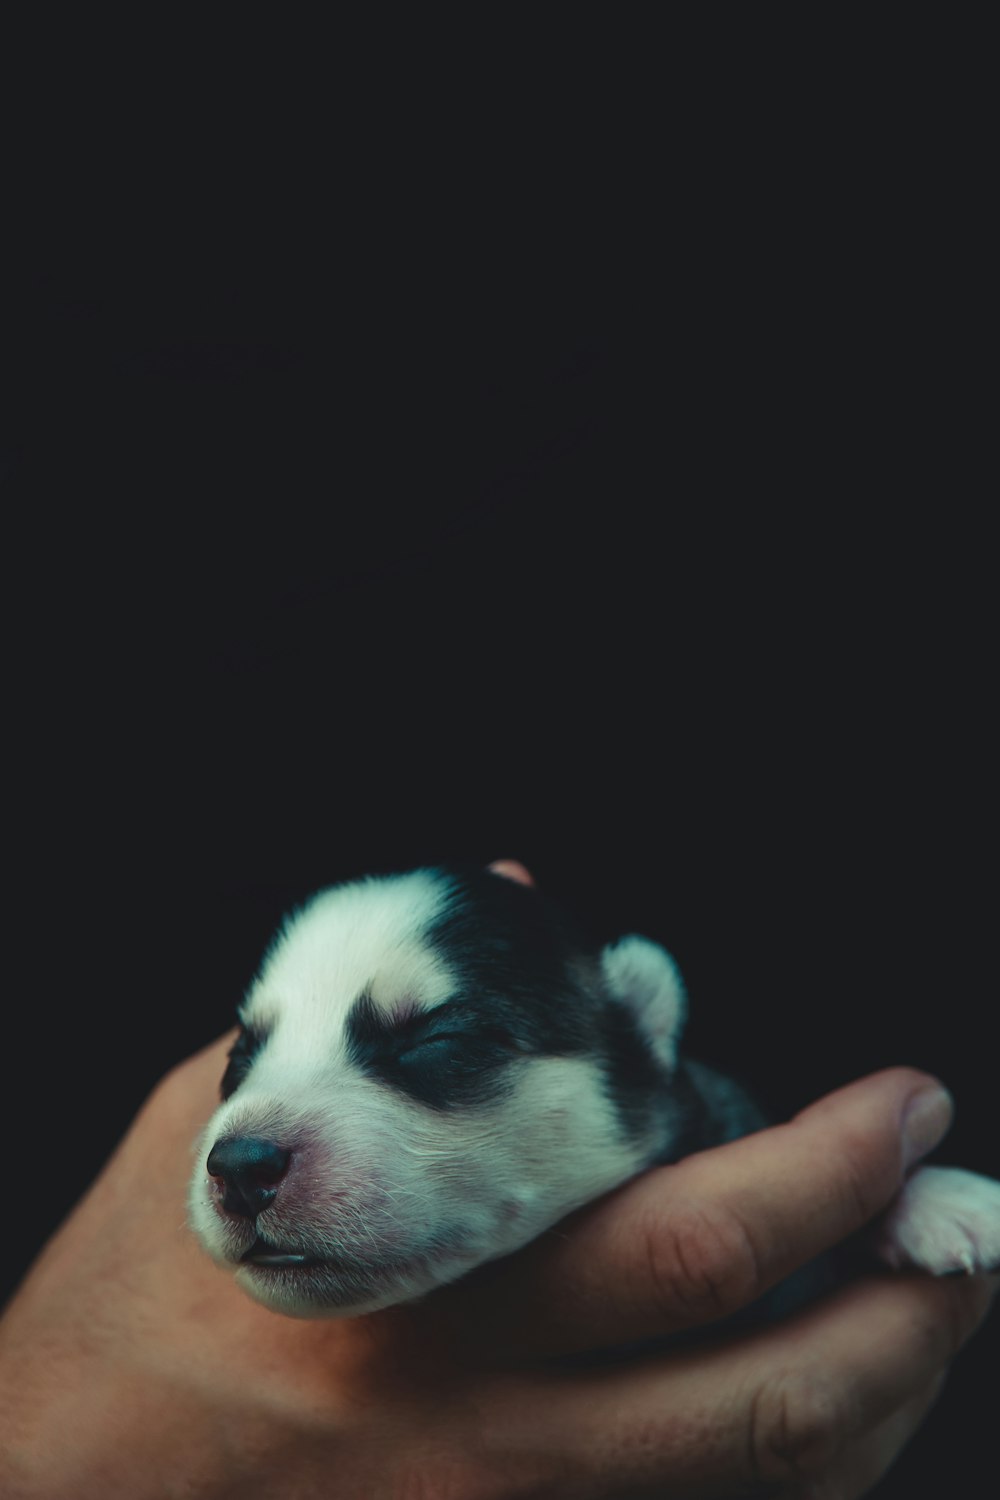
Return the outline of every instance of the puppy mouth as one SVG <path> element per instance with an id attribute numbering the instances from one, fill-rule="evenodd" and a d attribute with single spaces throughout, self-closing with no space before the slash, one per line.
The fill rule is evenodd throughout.
<path id="1" fill-rule="evenodd" d="M 265 1267 L 334 1267 L 337 1263 L 329 1258 L 320 1257 L 305 1250 L 275 1246 L 258 1236 L 255 1240 L 240 1257 L 240 1262 Z"/>
<path id="2" fill-rule="evenodd" d="M 419 1263 L 421 1257 L 409 1257 L 392 1260 L 361 1262 L 349 1256 L 321 1255 L 304 1248 L 274 1245 L 259 1236 L 239 1257 L 240 1264 L 265 1270 L 320 1271 L 343 1277 L 354 1278 L 390 1274 L 407 1270 Z"/>
<path id="3" fill-rule="evenodd" d="M 283 1310 L 305 1315 L 304 1309 L 347 1309 L 379 1299 L 379 1303 L 395 1299 L 395 1288 L 403 1288 L 414 1276 L 421 1277 L 445 1258 L 440 1249 L 375 1261 L 349 1255 L 320 1255 L 301 1246 L 273 1244 L 258 1236 L 239 1258 L 240 1271 L 262 1301 L 273 1301 Z"/>

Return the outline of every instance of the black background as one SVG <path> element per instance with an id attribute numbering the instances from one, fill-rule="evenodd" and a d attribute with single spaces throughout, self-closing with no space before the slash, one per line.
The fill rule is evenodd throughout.
<path id="1" fill-rule="evenodd" d="M 14 1281 L 93 1175 L 153 1083 L 173 1063 L 224 1029 L 272 926 L 291 902 L 325 882 L 447 858 L 518 857 L 601 937 L 636 929 L 670 946 L 689 981 L 691 1050 L 754 1081 L 782 1115 L 868 1070 L 903 1061 L 936 1071 L 958 1095 L 958 1120 L 943 1158 L 996 1173 L 994 975 L 985 944 L 991 669 L 982 423 L 985 401 L 974 197 L 918 140 L 910 152 L 842 145 L 778 164 L 738 144 L 677 174 L 650 163 L 644 193 L 669 229 L 650 246 L 649 226 L 590 196 L 572 220 L 503 198 L 468 220 L 457 185 L 451 212 L 377 181 L 375 220 L 338 183 L 261 185 L 234 131 L 196 180 L 170 172 L 172 140 L 143 158 L 144 194 L 128 174 L 98 203 L 69 139 L 55 206 L 16 285 L 7 477 L 8 725 L 11 904 L 7 1138 L 20 1198 L 3 1237 Z M 999 1345 L 995 1326 L 961 1359 L 935 1419 L 879 1493 L 912 1495 L 920 1479 L 943 1492 L 985 1454 Z"/>

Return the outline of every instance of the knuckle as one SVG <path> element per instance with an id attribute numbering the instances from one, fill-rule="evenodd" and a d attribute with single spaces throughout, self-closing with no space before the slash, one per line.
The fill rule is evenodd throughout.
<path id="1" fill-rule="evenodd" d="M 497 1489 L 486 1490 L 480 1482 L 481 1475 L 470 1473 L 466 1466 L 449 1465 L 431 1469 L 423 1465 L 418 1469 L 405 1471 L 397 1477 L 392 1500 L 497 1500 Z"/>
<path id="2" fill-rule="evenodd" d="M 543 1475 L 539 1464 L 518 1464 L 508 1454 L 498 1463 L 494 1454 L 491 1462 L 485 1453 L 460 1453 L 435 1447 L 433 1451 L 423 1451 L 394 1476 L 392 1500 L 528 1500 L 529 1496 L 550 1492 L 547 1475 Z"/>
<path id="3" fill-rule="evenodd" d="M 645 1298 L 651 1293 L 659 1312 L 685 1321 L 725 1316 L 752 1301 L 762 1288 L 760 1258 L 749 1229 L 736 1213 L 719 1205 L 687 1201 L 672 1206 L 666 1217 L 647 1222 L 643 1231 L 643 1251 L 639 1263 L 646 1275 Z"/>
<path id="4" fill-rule="evenodd" d="M 806 1372 L 787 1372 L 761 1385 L 751 1402 L 748 1450 L 753 1477 L 758 1484 L 782 1486 L 820 1480 L 845 1449 L 853 1432 L 849 1403 L 843 1391 L 832 1384 L 820 1371 Z"/>

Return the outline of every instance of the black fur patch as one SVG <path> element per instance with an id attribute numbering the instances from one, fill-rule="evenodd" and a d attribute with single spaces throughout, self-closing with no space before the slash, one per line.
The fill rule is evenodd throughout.
<path id="1" fill-rule="evenodd" d="M 588 1056 L 604 1064 L 605 1089 L 627 1134 L 640 1135 L 648 1128 L 655 1100 L 661 1099 L 669 1085 L 628 1007 L 607 996 L 597 948 L 556 905 L 537 890 L 482 870 L 446 872 L 458 893 L 450 910 L 435 926 L 433 935 L 460 976 L 463 990 L 511 1032 L 524 1052 L 538 1056 Z"/>
<path id="2" fill-rule="evenodd" d="M 456 977 L 456 993 L 484 1019 L 509 1031 L 522 1053 L 538 1056 L 564 1056 L 596 1052 L 597 1039 L 593 1026 L 594 1002 L 600 993 L 597 966 L 586 958 L 588 946 L 563 915 L 535 889 L 485 871 L 443 870 L 442 875 L 450 887 L 451 902 L 432 927 L 428 936 Z"/>
<path id="3" fill-rule="evenodd" d="M 609 1000 L 603 1006 L 598 1022 L 601 1035 L 601 1051 L 605 1061 L 606 1089 L 627 1132 L 634 1136 L 644 1133 L 649 1124 L 652 1101 L 663 1094 L 667 1087 L 662 1068 L 655 1059 L 648 1044 L 641 1035 L 634 1015 L 625 1005 L 615 1000 Z"/>
<path id="4" fill-rule="evenodd" d="M 223 1101 L 227 1100 L 247 1077 L 256 1058 L 267 1039 L 267 1033 L 245 1025 L 241 1021 L 239 1034 L 228 1054 L 228 1062 L 220 1086 L 220 1093 Z"/>

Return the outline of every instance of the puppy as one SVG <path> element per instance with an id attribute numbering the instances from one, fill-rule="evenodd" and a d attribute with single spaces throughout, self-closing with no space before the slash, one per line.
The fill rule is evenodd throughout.
<path id="1" fill-rule="evenodd" d="M 687 1003 L 678 970 L 662 947 L 634 935 L 596 951 L 532 885 L 496 872 L 437 868 L 351 882 L 322 891 L 285 920 L 239 1010 L 240 1028 L 222 1082 L 222 1102 L 200 1140 L 189 1198 L 191 1225 L 207 1251 L 258 1301 L 294 1317 L 354 1316 L 414 1298 L 523 1246 L 577 1207 L 649 1167 L 751 1132 L 767 1123 L 745 1093 L 726 1077 L 678 1054 Z M 954 1169 L 918 1168 L 880 1226 L 876 1247 L 885 1262 L 945 1274 L 1000 1266 L 1000 1183 Z"/>

